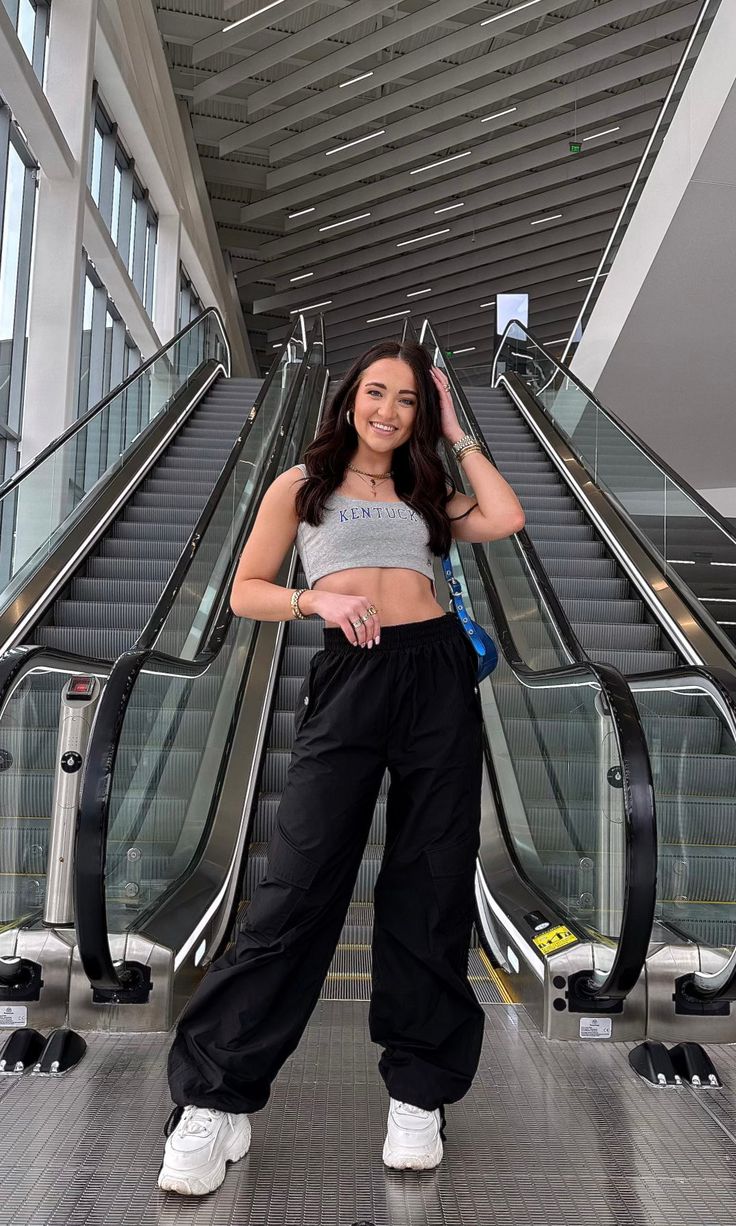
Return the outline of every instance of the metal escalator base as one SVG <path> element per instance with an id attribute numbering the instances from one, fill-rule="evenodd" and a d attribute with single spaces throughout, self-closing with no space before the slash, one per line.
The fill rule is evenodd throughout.
<path id="1" fill-rule="evenodd" d="M 365 1003 L 320 999 L 300 1043 L 275 1080 L 268 1106 L 252 1116 L 253 1138 L 249 1155 L 229 1169 L 223 1186 L 209 1197 L 189 1199 L 158 1191 L 156 1183 L 170 1103 L 164 1068 L 171 1035 L 87 1035 L 89 1054 L 74 1072 L 55 1080 L 29 1077 L 0 1079 L 0 1220 L 10 1226 L 137 1226 L 148 1222 L 212 1223 L 222 1226 L 350 1226 L 357 1222 L 385 1226 L 487 1226 L 490 1222 L 526 1226 L 736 1226 L 736 1096 L 733 1091 L 654 1090 L 637 1080 L 627 1064 L 628 1045 L 545 1042 L 521 1006 L 485 1006 L 486 1026 L 479 1070 L 469 1094 L 448 1107 L 445 1152 L 441 1166 L 430 1172 L 389 1172 L 381 1160 L 389 1098 L 376 1067 L 380 1048 L 369 1040 Z M 736 1087 L 736 1047 L 709 1047 L 726 1086 Z"/>

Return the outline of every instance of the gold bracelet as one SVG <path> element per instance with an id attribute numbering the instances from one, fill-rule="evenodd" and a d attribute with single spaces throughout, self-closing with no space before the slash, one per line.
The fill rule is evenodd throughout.
<path id="1" fill-rule="evenodd" d="M 468 453 L 475 451 L 481 452 L 482 448 L 478 443 L 470 445 L 465 448 L 456 455 L 456 459 L 459 463 Z"/>
<path id="2" fill-rule="evenodd" d="M 298 602 L 300 597 L 307 589 L 300 589 L 293 592 L 291 598 L 291 605 L 293 614 L 296 619 L 305 620 L 305 616 L 300 610 Z"/>

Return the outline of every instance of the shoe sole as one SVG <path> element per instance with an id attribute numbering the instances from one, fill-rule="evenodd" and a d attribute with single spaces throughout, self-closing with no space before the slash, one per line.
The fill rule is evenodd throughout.
<path id="1" fill-rule="evenodd" d="M 217 1189 L 224 1180 L 228 1162 L 235 1162 L 241 1159 L 249 1150 L 251 1142 L 250 1133 L 245 1140 L 233 1146 L 224 1159 L 213 1171 L 201 1176 L 192 1176 L 188 1177 L 174 1173 L 167 1173 L 164 1165 L 159 1174 L 157 1185 L 161 1190 L 174 1192 L 184 1196 L 200 1196 L 205 1195 Z"/>
<path id="2" fill-rule="evenodd" d="M 435 1168 L 443 1159 L 443 1145 L 439 1138 L 437 1144 L 426 1154 L 411 1155 L 401 1151 L 393 1151 L 385 1146 L 382 1157 L 384 1164 L 392 1169 L 403 1170 L 425 1170 Z"/>

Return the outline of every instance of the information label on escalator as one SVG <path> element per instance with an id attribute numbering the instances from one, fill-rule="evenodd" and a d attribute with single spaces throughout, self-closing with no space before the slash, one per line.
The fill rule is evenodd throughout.
<path id="1" fill-rule="evenodd" d="M 27 1023 L 27 1013 L 28 1011 L 26 1006 L 15 1006 L 0 1004 L 0 1028 L 14 1027 L 24 1027 Z"/>
<path id="2" fill-rule="evenodd" d="M 609 1039 L 612 1035 L 612 1019 L 603 1017 L 581 1017 L 579 1024 L 579 1034 L 581 1039 Z"/>
<path id="3" fill-rule="evenodd" d="M 567 946 L 577 943 L 578 939 L 571 931 L 564 926 L 558 926 L 547 930 L 533 938 L 533 943 L 544 957 L 548 957 Z"/>

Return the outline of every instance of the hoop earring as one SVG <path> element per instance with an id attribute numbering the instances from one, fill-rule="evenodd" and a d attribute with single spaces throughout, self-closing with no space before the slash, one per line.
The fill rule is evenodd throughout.
<path id="1" fill-rule="evenodd" d="M 351 410 L 347 410 L 346 413 L 346 419 L 349 425 L 352 427 Z"/>

